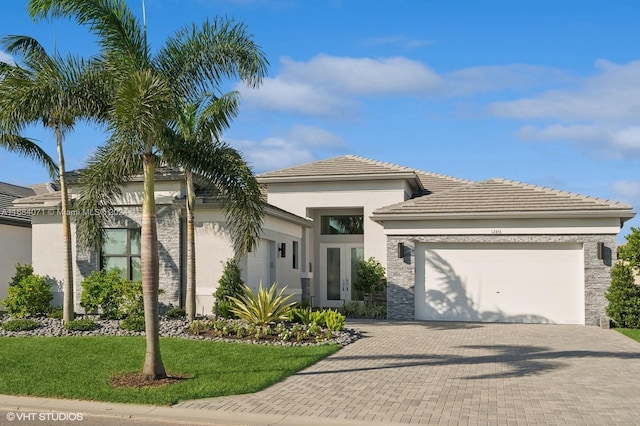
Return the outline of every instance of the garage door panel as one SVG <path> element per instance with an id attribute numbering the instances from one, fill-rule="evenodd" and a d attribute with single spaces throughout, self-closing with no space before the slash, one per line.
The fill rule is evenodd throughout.
<path id="1" fill-rule="evenodd" d="M 584 323 L 584 304 L 583 253 L 581 244 L 423 244 L 418 251 L 416 278 L 416 318 L 434 320 L 577 323 Z"/>

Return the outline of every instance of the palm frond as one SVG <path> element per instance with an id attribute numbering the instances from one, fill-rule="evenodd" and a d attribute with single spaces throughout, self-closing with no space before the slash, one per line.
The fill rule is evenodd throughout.
<path id="1" fill-rule="evenodd" d="M 104 236 L 104 225 L 109 220 L 109 216 L 117 197 L 122 194 L 122 189 L 132 177 L 142 172 L 142 163 L 140 155 L 132 152 L 130 141 L 111 138 L 107 144 L 99 148 L 89 161 L 87 167 L 82 171 L 80 179 L 81 191 L 74 207 L 80 212 L 76 216 L 78 240 L 84 248 L 101 248 Z"/>
<path id="2" fill-rule="evenodd" d="M 181 166 L 190 170 L 208 183 L 218 194 L 217 199 L 224 211 L 228 224 L 230 234 L 234 242 L 234 248 L 237 256 L 245 254 L 253 248 L 261 231 L 264 214 L 264 205 L 259 184 L 241 154 L 236 150 L 223 143 L 217 143 L 213 144 L 201 142 L 174 146 L 171 150 L 164 150 L 165 157 L 173 164 Z"/>
<path id="3" fill-rule="evenodd" d="M 24 63 L 30 68 L 36 68 L 49 61 L 49 57 L 44 48 L 37 40 L 31 37 L 23 35 L 9 35 L 0 39 L 0 46 L 8 53 L 12 55 L 17 55 L 23 58 Z"/>
<path id="4" fill-rule="evenodd" d="M 45 166 L 52 180 L 58 177 L 58 168 L 55 161 L 35 142 L 30 139 L 13 134 L 7 133 L 0 133 L 0 146 L 10 151 L 35 160 L 39 162 Z"/>
<path id="5" fill-rule="evenodd" d="M 172 82 L 179 97 L 194 101 L 202 97 L 204 93 L 217 90 L 223 78 L 239 78 L 251 87 L 258 87 L 267 73 L 268 61 L 263 51 L 253 40 L 244 23 L 236 23 L 232 20 L 216 19 L 212 21 L 205 21 L 200 27 L 194 24 L 177 31 L 167 42 L 156 57 L 157 67 Z"/>
<path id="6" fill-rule="evenodd" d="M 88 27 L 90 31 L 98 36 L 98 41 L 104 54 L 117 56 L 119 65 L 128 64 L 127 69 L 132 70 L 148 63 L 149 53 L 142 26 L 123 0 L 29 0 L 27 9 L 31 16 L 37 20 L 48 18 L 70 18 L 75 20 L 79 25 Z"/>

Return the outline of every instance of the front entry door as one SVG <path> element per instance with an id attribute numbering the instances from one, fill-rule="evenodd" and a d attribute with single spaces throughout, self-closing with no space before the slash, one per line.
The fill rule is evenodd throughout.
<path id="1" fill-rule="evenodd" d="M 342 307 L 346 302 L 354 300 L 362 300 L 361 295 L 351 287 L 355 276 L 357 262 L 364 259 L 364 250 L 361 244 L 321 244 L 321 278 L 322 306 L 327 307 Z"/>

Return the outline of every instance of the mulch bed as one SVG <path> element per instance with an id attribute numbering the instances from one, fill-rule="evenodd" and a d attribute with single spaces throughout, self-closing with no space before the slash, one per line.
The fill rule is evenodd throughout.
<path id="1" fill-rule="evenodd" d="M 128 373 L 115 376 L 110 380 L 110 384 L 114 387 L 145 388 L 149 388 L 167 386 L 174 383 L 194 377 L 192 375 L 172 373 L 167 373 L 167 377 L 163 379 L 153 380 L 149 380 L 144 378 L 141 373 Z"/>

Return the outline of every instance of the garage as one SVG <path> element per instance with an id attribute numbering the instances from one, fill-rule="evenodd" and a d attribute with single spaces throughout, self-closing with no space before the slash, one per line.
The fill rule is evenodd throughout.
<path id="1" fill-rule="evenodd" d="M 420 243 L 416 245 L 415 319 L 425 320 L 510 322 L 576 324 L 585 324 L 584 252 L 582 243 L 440 243 Z"/>

